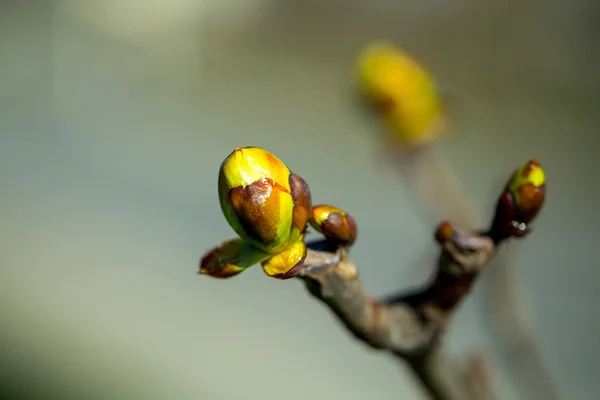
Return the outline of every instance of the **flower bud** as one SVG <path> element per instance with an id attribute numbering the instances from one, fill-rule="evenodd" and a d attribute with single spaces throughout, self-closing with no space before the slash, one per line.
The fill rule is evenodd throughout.
<path id="1" fill-rule="evenodd" d="M 266 150 L 256 147 L 245 147 L 234 150 L 222 163 L 219 175 L 219 197 L 222 210 L 229 224 L 240 237 L 266 253 L 275 254 L 289 247 L 300 238 L 305 229 L 308 219 L 311 200 L 309 187 L 303 179 L 292 173 L 282 161 Z"/>
<path id="2" fill-rule="evenodd" d="M 490 233 L 496 242 L 510 236 L 519 237 L 527 235 L 530 230 L 528 226 L 538 214 L 542 208 L 545 200 L 545 173 L 537 160 L 532 159 L 520 167 L 512 176 L 504 191 L 501 195 L 497 204 L 495 216 Z"/>
<path id="3" fill-rule="evenodd" d="M 442 105 L 435 81 L 429 74 L 425 68 L 421 65 L 409 54 L 389 43 L 377 43 L 368 47 L 361 55 L 359 62 L 359 77 L 363 93 L 371 102 L 376 104 L 384 113 L 391 136 L 405 145 L 412 146 L 428 143 L 438 138 L 442 132 L 446 122 L 442 117 Z"/>
<path id="4" fill-rule="evenodd" d="M 398 61 L 395 47 L 389 43 L 382 42 L 370 45 L 359 55 L 358 66 L 358 76 L 360 88 L 366 99 L 382 110 L 387 109 L 392 106 L 395 100 L 395 94 L 398 89 L 399 83 L 401 76 L 398 72 Z"/>
<path id="5" fill-rule="evenodd" d="M 444 131 L 446 127 L 446 122 L 434 104 L 424 105 L 419 109 L 407 110 L 400 106 L 392 108 L 385 116 L 385 121 L 389 131 L 388 136 L 391 140 L 392 144 L 399 144 L 401 148 L 409 149 L 413 149 L 430 144 L 443 137 Z"/>
<path id="6" fill-rule="evenodd" d="M 518 214 L 518 219 L 520 222 L 529 223 L 534 219 L 542 208 L 545 200 L 545 174 L 540 164 L 536 159 L 532 159 L 520 167 L 514 174 L 507 188 L 514 199 Z"/>
<path id="7" fill-rule="evenodd" d="M 384 109 L 395 104 L 398 100 L 407 99 L 409 94 L 419 93 L 423 88 L 434 89 L 433 82 L 425 69 L 416 60 L 403 50 L 388 42 L 376 42 L 367 47 L 359 56 L 358 65 L 359 83 L 364 94 L 370 100 Z"/>
<path id="8" fill-rule="evenodd" d="M 357 237 L 357 226 L 353 217 L 344 211 L 329 205 L 318 205 L 312 207 L 310 223 L 313 228 L 324 235 L 327 239 L 342 245 L 349 246 L 353 244 Z"/>

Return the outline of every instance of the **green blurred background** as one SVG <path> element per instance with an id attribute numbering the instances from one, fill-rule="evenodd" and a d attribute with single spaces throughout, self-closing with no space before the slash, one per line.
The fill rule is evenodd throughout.
<path id="1" fill-rule="evenodd" d="M 222 159 L 236 146 L 258 145 L 275 153 L 309 182 L 315 201 L 335 204 L 350 211 L 359 222 L 361 236 L 352 253 L 367 289 L 377 296 L 414 286 L 429 276 L 436 255 L 431 236 L 434 222 L 415 199 L 414 191 L 391 166 L 381 162 L 377 122 L 357 103 L 351 80 L 356 54 L 371 40 L 390 37 L 423 60 L 455 103 L 454 136 L 441 144 L 441 151 L 460 178 L 468 195 L 489 214 L 500 185 L 514 167 L 534 156 L 540 160 L 548 176 L 548 201 L 531 237 L 507 248 L 528 298 L 531 318 L 545 364 L 564 399 L 593 400 L 600 389 L 594 370 L 600 364 L 598 295 L 600 275 L 595 249 L 600 191 L 597 184 L 600 110 L 600 7 L 591 0 L 548 1 L 359 1 L 273 0 L 69 1 L 0 1 L 0 171 L 2 216 L 0 250 L 0 391 L 28 398 L 93 399 L 298 399 L 419 399 L 422 393 L 402 364 L 355 341 L 321 304 L 311 298 L 299 282 L 267 279 L 257 267 L 232 280 L 219 281 L 196 275 L 198 260 L 205 250 L 233 236 L 219 209 L 216 190 L 217 170 Z M 481 325 L 480 286 L 463 306 L 446 340 L 455 357 L 477 346 L 491 349 L 501 373 L 509 363 Z M 502 399 L 518 399 L 510 380 L 502 379 Z"/>

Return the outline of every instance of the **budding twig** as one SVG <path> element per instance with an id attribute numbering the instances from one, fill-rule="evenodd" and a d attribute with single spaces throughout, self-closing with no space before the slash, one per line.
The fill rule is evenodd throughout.
<path id="1" fill-rule="evenodd" d="M 543 363 L 535 336 L 532 330 L 530 318 L 524 314 L 523 304 L 526 300 L 526 293 L 522 289 L 508 257 L 504 253 L 481 281 L 482 291 L 483 321 L 493 340 L 501 346 L 506 360 L 510 363 L 508 368 L 517 383 L 516 387 L 523 399 L 533 399 L 542 398 L 548 400 L 558 399 L 558 395 L 550 374 Z M 438 148 L 431 146 L 422 150 L 408 169 L 401 163 L 402 158 L 394 159 L 401 172 L 407 175 L 416 186 L 420 206 L 424 206 L 431 218 L 437 220 L 443 216 L 451 216 L 463 226 L 469 227 L 482 226 L 485 222 L 484 213 L 468 197 L 461 186 L 458 176 L 451 165 L 443 160 Z M 522 222 L 513 225 L 522 226 Z"/>
<path id="2" fill-rule="evenodd" d="M 221 279 L 235 276 L 259 262 L 267 275 L 277 279 L 303 279 L 311 294 L 326 304 L 353 335 L 375 349 L 385 350 L 406 361 L 433 400 L 482 400 L 491 398 L 486 373 L 473 373 L 484 369 L 470 368 L 458 374 L 457 368 L 447 368 L 441 341 L 460 303 L 470 291 L 479 274 L 495 254 L 497 244 L 509 237 L 523 237 L 530 232 L 528 225 L 541 210 L 545 196 L 545 176 L 538 162 L 532 159 L 515 172 L 498 200 L 495 216 L 488 233 L 470 233 L 457 230 L 448 221 L 439 225 L 434 237 L 441 248 L 435 277 L 420 289 L 383 299 L 372 298 L 358 279 L 358 269 L 348 256 L 348 250 L 358 237 L 357 223 L 352 216 L 339 208 L 328 205 L 313 206 L 309 187 L 303 179 L 294 173 L 279 159 L 264 149 L 254 147 L 236 148 L 221 165 L 219 176 L 219 197 L 223 214 L 240 238 L 227 241 L 207 252 L 200 261 L 200 273 Z M 325 241 L 309 244 L 304 243 L 307 223 L 325 236 Z"/>

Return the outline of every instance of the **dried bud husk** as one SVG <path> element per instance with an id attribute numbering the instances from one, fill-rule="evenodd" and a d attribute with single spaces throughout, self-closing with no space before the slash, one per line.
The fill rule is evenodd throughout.
<path id="1" fill-rule="evenodd" d="M 228 278 L 236 275 L 242 272 L 249 267 L 267 259 L 270 255 L 259 250 L 247 242 L 241 239 L 235 239 L 223 243 L 219 246 L 214 248 L 205 254 L 201 260 L 200 265 L 200 273 L 206 275 L 217 278 Z"/>
<path id="2" fill-rule="evenodd" d="M 341 209 L 328 205 L 318 205 L 312 207 L 310 223 L 313 228 L 324 235 L 327 239 L 338 244 L 348 246 L 352 245 L 358 236 L 357 225 L 353 217 Z"/>

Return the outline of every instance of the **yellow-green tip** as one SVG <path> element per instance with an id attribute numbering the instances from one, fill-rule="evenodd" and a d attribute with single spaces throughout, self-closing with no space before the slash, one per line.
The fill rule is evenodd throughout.
<path id="1" fill-rule="evenodd" d="M 533 159 L 522 165 L 516 172 L 514 176 L 509 185 L 509 190 L 512 192 L 516 190 L 519 187 L 525 184 L 530 183 L 535 187 L 539 187 L 545 184 L 545 173 L 543 169 L 539 163 L 537 159 Z"/>
<path id="2" fill-rule="evenodd" d="M 508 185 L 508 191 L 512 196 L 521 221 L 527 223 L 531 222 L 537 215 L 542 208 L 545 201 L 546 189 L 546 179 L 544 171 L 537 159 L 532 159 L 517 169 Z"/>

